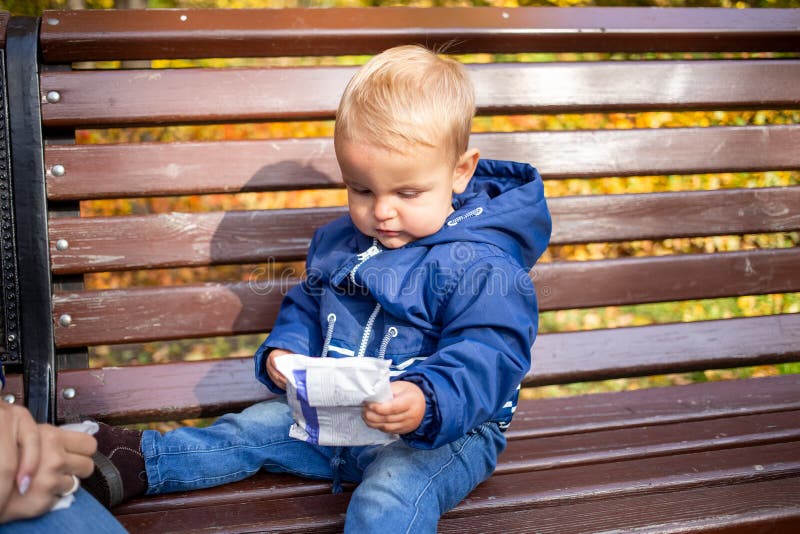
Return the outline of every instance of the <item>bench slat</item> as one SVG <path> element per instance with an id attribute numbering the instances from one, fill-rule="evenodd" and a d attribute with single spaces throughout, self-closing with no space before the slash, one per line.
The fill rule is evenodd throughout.
<path id="1" fill-rule="evenodd" d="M 521 399 L 512 427 L 505 433 L 508 441 L 534 439 L 555 435 L 586 434 L 620 428 L 630 428 L 715 419 L 734 416 L 788 411 L 800 409 L 800 398 L 797 394 L 800 383 L 800 375 L 783 375 L 745 381 L 747 395 L 742 394 L 741 383 L 731 380 L 690 384 L 678 387 L 631 390 L 620 396 L 615 392 L 540 399 Z M 539 342 L 534 347 L 534 362 L 538 371 L 548 364 L 539 366 Z M 554 334 L 543 334 L 545 338 Z"/>
<path id="2" fill-rule="evenodd" d="M 658 302 L 799 291 L 800 287 L 800 248 L 788 248 L 705 254 L 693 254 L 608 260 L 556 262 L 537 264 L 533 276 L 536 284 L 540 310 L 549 310 Z"/>
<path id="3" fill-rule="evenodd" d="M 530 385 L 565 383 L 720 368 L 786 362 L 800 355 L 800 313 L 769 316 L 693 322 L 690 326 L 685 323 L 668 324 L 600 330 L 543 334 L 537 338 L 532 354 L 533 366 L 525 382 Z"/>
<path id="4" fill-rule="evenodd" d="M 57 274 L 67 274 L 116 270 L 240 263 L 261 263 L 268 259 L 276 262 L 304 259 L 314 229 L 347 212 L 345 208 L 318 208 L 312 209 L 183 213 L 119 217 L 70 218 L 52 219 L 50 226 L 52 270 Z M 698 236 L 789 231 L 800 229 L 800 185 L 795 187 L 617 195 L 601 195 L 553 198 L 548 203 L 555 222 L 551 245 Z M 54 244 L 60 239 L 66 239 L 70 247 L 59 251 Z M 636 226 L 626 223 L 636 219 Z"/>
<path id="5" fill-rule="evenodd" d="M 122 144 L 114 145 L 50 145 L 45 147 L 48 195 L 51 200 L 80 200 L 129 197 L 329 188 L 343 186 L 330 137 L 251 141 Z M 800 151 L 791 149 L 800 145 L 800 125 L 776 126 L 522 132 L 473 134 L 471 144 L 479 148 L 484 157 L 532 162 L 546 179 L 675 174 L 795 169 L 800 167 Z M 652 146 L 668 146 L 683 155 L 676 159 L 669 150 L 652 150 Z M 57 164 L 67 169 L 63 176 L 53 176 L 52 167 Z"/>
<path id="6" fill-rule="evenodd" d="M 605 430 L 587 434 L 566 434 L 551 437 L 510 441 L 504 463 L 498 466 L 496 473 L 502 474 L 518 472 L 551 470 L 556 468 L 598 464 L 611 461 L 623 461 L 755 445 L 789 441 L 800 441 L 800 409 L 776 413 L 729 417 L 697 421 L 655 425 L 647 428 L 639 427 Z M 675 439 L 682 434 L 683 439 Z"/>
<path id="7" fill-rule="evenodd" d="M 304 259 L 314 229 L 346 213 L 346 208 L 307 209 L 196 213 L 173 213 L 143 216 L 54 219 L 51 223 L 52 253 L 52 271 L 58 274 L 146 268 L 156 268 L 234 263 L 260 263 L 271 260 L 286 261 Z M 70 244 L 69 249 L 62 251 L 56 250 L 55 243 L 59 239 L 67 239 Z"/>
<path id="8" fill-rule="evenodd" d="M 641 531 L 681 533 L 690 532 L 770 532 L 790 534 L 796 530 L 799 521 L 797 504 L 800 491 L 800 476 L 726 486 L 715 485 L 667 494 L 649 493 L 592 502 L 590 498 L 548 506 L 521 506 L 502 512 L 491 510 L 457 518 L 443 517 L 438 532 L 461 534 L 491 532 L 520 533 L 530 532 L 535 524 L 536 534 L 567 534 L 599 531 L 610 532 L 637 532 Z M 749 449 L 755 458 L 760 453 L 759 449 Z"/>
<path id="9" fill-rule="evenodd" d="M 557 8 L 427 8 L 424 12 L 411 8 L 360 8 L 313 10 L 149 10 L 120 17 L 100 11 L 45 11 L 41 31 L 42 53 L 46 62 L 55 63 L 90 60 L 361 54 L 372 54 L 394 45 L 418 42 L 434 47 L 449 44 L 451 52 L 586 51 L 719 51 L 758 50 L 796 51 L 800 42 L 800 15 L 794 10 L 759 9 L 754 11 L 615 8 L 611 10 L 584 8 L 577 13 L 565 13 Z"/>
<path id="10" fill-rule="evenodd" d="M 800 313 L 785 315 L 696 322 L 690 324 L 658 325 L 580 332 L 540 334 L 533 350 L 533 366 L 525 385 L 564 383 L 614 376 L 620 377 L 790 361 L 800 355 Z M 81 415 L 122 423 L 140 420 L 175 419 L 215 415 L 226 410 L 238 409 L 270 397 L 271 393 L 254 378 L 252 357 L 219 360 L 66 371 L 59 374 L 59 388 L 74 387 L 79 394 L 74 398 L 59 402 L 59 418 L 67 419 Z M 664 412 L 671 413 L 681 401 L 666 396 L 660 408 L 646 412 L 636 409 L 622 413 L 603 406 L 596 415 L 604 426 L 615 427 L 627 416 L 630 425 L 656 424 Z M 562 427 L 590 431 L 586 421 L 570 416 L 558 421 L 520 411 L 522 415 L 513 432 L 536 427 L 542 435 L 552 435 Z M 707 416 L 717 416 L 712 400 L 708 399 L 704 405 Z M 686 404 L 683 409 L 697 411 L 697 406 Z M 796 393 L 797 376 L 791 386 Z M 619 362 L 631 362 L 624 369 Z"/>
<path id="11" fill-rule="evenodd" d="M 218 284 L 214 283 L 179 286 L 164 286 L 127 290 L 85 291 L 70 293 L 54 293 L 53 298 L 56 323 L 62 314 L 69 314 L 72 324 L 68 327 L 56 325 L 57 346 L 64 348 L 88 345 L 139 342 L 147 340 L 167 340 L 184 338 L 231 335 L 235 333 L 255 333 L 268 331 L 275 319 L 283 294 L 298 280 L 287 280 L 284 288 L 279 282 L 266 281 L 255 286 L 245 283 Z"/>
<path id="12" fill-rule="evenodd" d="M 287 279 L 273 281 L 262 279 L 265 272 L 254 270 L 251 282 L 213 283 L 100 291 L 56 292 L 53 297 L 56 345 L 61 348 L 89 345 L 137 342 L 264 332 L 270 330 L 283 295 L 297 280 Z M 788 292 L 800 291 L 800 248 L 722 253 L 541 264 L 533 272 L 541 311 L 546 310 Z M 71 316 L 71 323 L 67 328 L 58 324 L 62 313 Z"/>
<path id="13" fill-rule="evenodd" d="M 355 72 L 355 67 L 318 67 L 314 68 L 188 69 L 136 70 L 73 72 L 45 72 L 41 74 L 41 94 L 56 90 L 62 96 L 57 104 L 42 99 L 42 122 L 47 127 L 74 127 L 226 122 L 271 120 L 332 119 L 345 84 Z M 565 113 L 569 112 L 762 108 L 796 107 L 800 101 L 795 85 L 800 73 L 800 60 L 677 61 L 510 64 L 475 64 L 467 67 L 474 82 L 478 114 Z M 680 83 L 654 84 L 652 80 L 680 80 Z"/>

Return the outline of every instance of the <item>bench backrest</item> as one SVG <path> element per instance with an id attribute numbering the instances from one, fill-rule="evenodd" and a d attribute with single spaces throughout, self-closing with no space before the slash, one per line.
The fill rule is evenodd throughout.
<path id="1" fill-rule="evenodd" d="M 29 142 L 39 136 L 41 181 L 17 194 L 21 313 L 19 338 L 22 354 L 41 358 L 30 366 L 28 393 L 46 388 L 45 400 L 28 399 L 38 411 L 66 419 L 87 415 L 120 422 L 213 415 L 268 396 L 252 376 L 252 361 L 248 357 L 87 370 L 88 348 L 269 332 L 285 288 L 297 281 L 312 229 L 346 212 L 330 136 L 335 105 L 359 58 L 397 44 L 449 45 L 448 53 L 463 54 L 476 87 L 479 111 L 473 142 L 486 157 L 530 162 L 539 169 L 550 189 L 554 228 L 550 255 L 532 271 L 542 311 L 799 292 L 800 169 L 800 10 L 476 8 L 372 9 L 105 12 L 101 11 L 53 11 L 44 13 L 36 39 L 36 21 L 0 18 L 9 29 L 6 49 L 11 73 L 36 68 L 33 57 L 19 59 L 28 45 L 43 59 L 22 97 L 42 106 L 11 107 L 11 121 L 34 120 L 11 144 Z M 536 342 L 529 386 L 794 361 L 800 352 L 800 315 L 790 313 L 748 318 L 592 330 L 590 320 L 573 332 L 543 332 Z M 697 244 L 663 245 L 673 238 L 752 235 L 738 251 L 699 250 Z M 247 124 L 253 139 L 226 139 L 231 125 L 204 131 L 171 126 Z M 228 211 L 205 212 L 193 195 L 225 195 Z M 748 110 L 738 125 L 715 125 L 713 113 L 731 110 Z M 623 195 L 594 194 L 601 178 L 618 178 Z M 723 187 L 731 173 L 756 172 L 749 187 Z M 623 177 L 666 175 L 635 193 Z M 592 129 L 546 130 L 555 115 L 561 128 L 580 119 Z M 26 270 L 43 254 L 51 267 L 40 273 Z M 109 287 L 108 272 L 119 272 L 124 287 Z M 54 368 L 60 368 L 56 387 L 45 385 Z M 132 204 L 97 204 L 108 199 L 136 199 Z M 96 129 L 109 129 L 99 145 Z M 169 354 L 169 344 L 150 350 Z"/>

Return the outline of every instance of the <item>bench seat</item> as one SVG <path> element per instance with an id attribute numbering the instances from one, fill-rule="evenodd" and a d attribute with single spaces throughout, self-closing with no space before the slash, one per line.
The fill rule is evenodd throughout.
<path id="1" fill-rule="evenodd" d="M 465 501 L 442 518 L 441 532 L 555 532 L 562 533 L 636 528 L 657 525 L 665 531 L 681 532 L 696 528 L 762 528 L 776 533 L 800 522 L 800 376 L 787 376 L 707 383 L 616 393 L 602 393 L 568 398 L 523 400 L 508 434 L 509 443 L 492 478 L 479 486 Z M 211 531 L 261 530 L 295 532 L 338 532 L 341 528 L 349 494 L 331 495 L 329 481 L 311 482 L 287 475 L 261 475 L 221 488 L 139 499 L 116 508 L 117 516 L 131 532 L 170 532 L 173 526 L 196 521 L 212 526 Z M 646 519 L 640 508 L 647 507 Z"/>

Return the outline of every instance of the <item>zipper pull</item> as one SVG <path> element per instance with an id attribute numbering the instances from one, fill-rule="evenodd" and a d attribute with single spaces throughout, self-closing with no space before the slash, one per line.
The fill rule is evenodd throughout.
<path id="1" fill-rule="evenodd" d="M 363 262 L 378 254 L 381 250 L 375 245 L 373 245 L 363 252 L 356 255 L 359 261 L 359 262 Z"/>

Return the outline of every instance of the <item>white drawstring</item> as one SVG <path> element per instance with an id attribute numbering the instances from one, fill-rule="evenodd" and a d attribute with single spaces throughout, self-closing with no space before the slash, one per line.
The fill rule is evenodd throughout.
<path id="1" fill-rule="evenodd" d="M 462 221 L 468 218 L 480 215 L 483 211 L 483 207 L 478 207 L 474 209 L 447 222 L 447 226 L 454 226 L 458 224 Z"/>
<path id="2" fill-rule="evenodd" d="M 377 357 L 380 359 L 384 359 L 385 355 L 388 345 L 392 338 L 396 337 L 398 335 L 398 331 L 396 327 L 392 326 L 387 331 L 384 335 L 378 353 Z"/>

